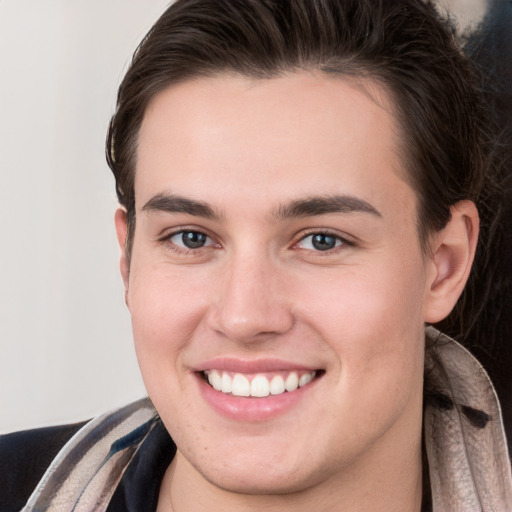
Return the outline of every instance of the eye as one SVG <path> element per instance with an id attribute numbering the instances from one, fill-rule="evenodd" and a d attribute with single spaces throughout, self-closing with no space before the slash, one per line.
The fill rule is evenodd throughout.
<path id="1" fill-rule="evenodd" d="M 319 251 L 328 251 L 334 249 L 343 245 L 348 244 L 345 240 L 338 236 L 331 234 L 318 232 L 320 233 L 313 233 L 302 238 L 297 245 L 299 248 L 308 250 Z"/>
<path id="2" fill-rule="evenodd" d="M 180 248 L 192 250 L 195 249 L 199 249 L 213 244 L 211 238 L 204 233 L 198 231 L 188 230 L 185 230 L 175 233 L 168 237 L 168 239 L 171 243 Z"/>

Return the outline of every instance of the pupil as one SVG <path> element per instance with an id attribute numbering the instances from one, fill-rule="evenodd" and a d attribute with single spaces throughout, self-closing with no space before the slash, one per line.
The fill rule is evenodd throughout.
<path id="1" fill-rule="evenodd" d="M 182 240 L 184 245 L 188 248 L 193 249 L 203 247 L 206 241 L 206 235 L 202 233 L 190 231 L 182 233 Z"/>
<path id="2" fill-rule="evenodd" d="M 315 249 L 322 251 L 333 249 L 336 243 L 335 237 L 324 234 L 315 234 L 312 239 L 312 244 Z"/>

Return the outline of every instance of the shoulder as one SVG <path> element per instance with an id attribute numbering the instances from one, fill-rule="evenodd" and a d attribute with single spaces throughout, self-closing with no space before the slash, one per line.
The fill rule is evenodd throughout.
<path id="1" fill-rule="evenodd" d="M 52 461 L 63 446 L 86 422 L 73 424 L 35 429 L 12 433 L 0 436 L 0 480 L 2 484 L 0 490 L 0 512 L 18 511 L 24 506 L 28 498 Z"/>

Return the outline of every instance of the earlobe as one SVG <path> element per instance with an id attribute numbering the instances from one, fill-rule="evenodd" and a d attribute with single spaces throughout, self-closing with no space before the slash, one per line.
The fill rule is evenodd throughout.
<path id="1" fill-rule="evenodd" d="M 479 219 L 476 207 L 472 201 L 464 200 L 451 207 L 451 218 L 444 229 L 434 235 L 432 244 L 433 254 L 431 258 L 430 267 L 432 271 L 429 276 L 424 318 L 425 322 L 436 323 L 447 317 L 455 305 L 463 290 L 469 276 L 477 245 L 479 226 Z"/>
<path id="2" fill-rule="evenodd" d="M 115 213 L 115 225 L 119 247 L 121 251 L 120 264 L 120 268 L 125 290 L 125 300 L 128 305 L 127 295 L 128 297 L 129 279 L 129 264 L 126 252 L 127 223 L 127 214 L 125 208 L 118 208 Z"/>

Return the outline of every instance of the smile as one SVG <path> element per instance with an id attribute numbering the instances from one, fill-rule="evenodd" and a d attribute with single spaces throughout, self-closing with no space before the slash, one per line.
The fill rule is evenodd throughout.
<path id="1" fill-rule="evenodd" d="M 291 393 L 313 381 L 317 373 L 316 371 L 292 371 L 275 373 L 255 374 L 250 375 L 241 373 L 235 373 L 221 370 L 211 369 L 203 372 L 208 383 L 217 391 L 239 397 L 252 397 L 263 398 L 272 395 L 279 395 L 286 392 Z"/>

